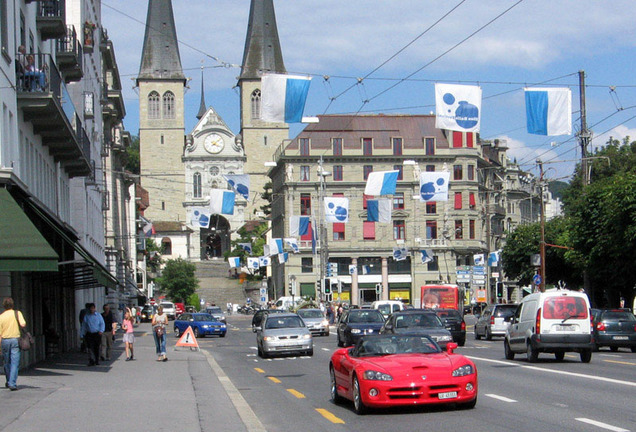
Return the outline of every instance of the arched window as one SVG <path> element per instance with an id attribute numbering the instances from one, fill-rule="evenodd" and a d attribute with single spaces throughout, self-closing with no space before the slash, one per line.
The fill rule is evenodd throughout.
<path id="1" fill-rule="evenodd" d="M 163 94 L 163 118 L 175 118 L 175 97 L 173 93 L 168 91 Z"/>
<path id="2" fill-rule="evenodd" d="M 261 115 L 261 92 L 258 88 L 252 92 L 251 99 L 251 115 L 252 119 L 260 119 Z"/>
<path id="3" fill-rule="evenodd" d="M 196 171 L 193 175 L 193 197 L 196 198 L 201 198 L 202 194 L 202 182 L 201 173 L 197 172 Z"/>
<path id="4" fill-rule="evenodd" d="M 162 255 L 172 255 L 172 243 L 170 239 L 171 238 L 166 237 L 161 240 L 161 251 Z"/>
<path id="5" fill-rule="evenodd" d="M 159 103 L 160 99 L 159 93 L 153 90 L 148 96 L 148 119 L 160 119 L 160 107 Z"/>

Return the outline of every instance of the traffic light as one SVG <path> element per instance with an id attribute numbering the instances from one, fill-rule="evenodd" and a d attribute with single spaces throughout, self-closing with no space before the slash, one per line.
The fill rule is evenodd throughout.
<path id="1" fill-rule="evenodd" d="M 331 262 L 333 263 L 327 263 L 326 269 L 326 273 L 327 277 L 337 276 L 338 270 L 338 265 L 339 264 Z"/>
<path id="2" fill-rule="evenodd" d="M 503 283 L 501 282 L 497 282 L 496 285 L 496 292 L 497 298 L 502 298 L 503 296 Z"/>
<path id="3" fill-rule="evenodd" d="M 382 290 L 382 284 L 376 284 L 375 289 L 376 287 L 376 294 L 379 295 L 381 294 Z"/>
<path id="4" fill-rule="evenodd" d="M 317 294 L 320 294 L 321 290 L 321 284 L 320 280 L 316 280 L 315 285 L 315 290 Z"/>
<path id="5" fill-rule="evenodd" d="M 331 294 L 331 284 L 329 280 L 325 280 L 325 286 L 324 291 L 325 295 Z"/>

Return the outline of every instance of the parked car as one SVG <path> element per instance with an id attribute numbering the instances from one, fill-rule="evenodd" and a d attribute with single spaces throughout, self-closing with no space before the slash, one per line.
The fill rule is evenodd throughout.
<path id="1" fill-rule="evenodd" d="M 487 340 L 491 340 L 493 336 L 505 336 L 507 330 L 510 322 L 505 320 L 513 315 L 517 309 L 518 304 L 495 304 L 487 307 L 478 319 L 474 326 L 474 336 L 478 341 L 482 336 Z"/>
<path id="2" fill-rule="evenodd" d="M 341 315 L 337 324 L 337 343 L 339 347 L 353 345 L 363 336 L 371 334 L 377 334 L 385 321 L 384 317 L 381 312 L 376 309 L 346 309 Z"/>
<path id="3" fill-rule="evenodd" d="M 252 319 L 252 331 L 256 333 L 256 327 L 261 326 L 262 321 L 267 314 L 274 313 L 274 314 L 279 313 L 285 313 L 286 311 L 278 309 L 261 309 L 257 311 L 256 312 Z"/>
<path id="4" fill-rule="evenodd" d="M 328 336 L 330 335 L 329 323 L 326 318 L 323 312 L 319 309 L 312 309 L 309 308 L 305 309 L 299 309 L 297 312 L 300 317 L 301 317 L 312 334 L 318 334 Z"/>
<path id="5" fill-rule="evenodd" d="M 227 328 L 226 324 L 215 319 L 212 315 L 205 313 L 183 313 L 174 321 L 174 332 L 176 337 L 178 337 L 186 331 L 188 327 L 192 327 L 195 338 L 203 337 L 210 335 L 217 335 L 221 337 L 226 337 Z"/>
<path id="6" fill-rule="evenodd" d="M 443 350 L 453 339 L 451 333 L 444 326 L 442 322 L 435 312 L 429 309 L 411 309 L 394 313 L 388 319 L 380 331 L 381 334 L 400 334 L 423 335 L 430 336 Z"/>
<path id="7" fill-rule="evenodd" d="M 140 321 L 143 322 L 151 322 L 153 318 L 157 311 L 158 307 L 155 305 L 146 304 L 141 310 L 140 317 Z"/>
<path id="8" fill-rule="evenodd" d="M 382 408 L 404 405 L 410 406 L 418 404 L 454 404 L 462 408 L 474 408 L 477 402 L 478 384 L 476 365 L 468 358 L 452 352 L 458 345 L 450 342 L 444 352 L 430 336 L 419 335 L 385 334 L 362 337 L 352 349 L 344 348 L 336 350 L 332 355 L 329 367 L 331 386 L 331 397 L 334 403 L 340 403 L 344 398 L 353 401 L 355 412 L 362 415 L 370 408 Z"/>
<path id="9" fill-rule="evenodd" d="M 447 330 L 449 330 L 452 336 L 453 342 L 456 342 L 460 346 L 464 346 L 466 338 L 466 325 L 463 317 L 456 309 L 435 309 L 434 311 L 440 319 Z"/>
<path id="10" fill-rule="evenodd" d="M 616 351 L 621 347 L 630 348 L 632 352 L 636 352 L 636 318 L 629 310 L 621 309 L 606 309 L 604 310 L 592 309 L 593 323 L 594 349 L 605 346 L 609 347 L 611 351 Z"/>
<path id="11" fill-rule="evenodd" d="M 308 356 L 312 356 L 314 352 L 312 335 L 307 328 L 301 317 L 294 313 L 272 313 L 264 315 L 261 325 L 256 326 L 256 334 L 258 354 L 263 358 L 276 354 L 300 353 Z"/>
<path id="12" fill-rule="evenodd" d="M 589 299 L 585 293 L 563 289 L 551 289 L 544 292 L 533 293 L 523 298 L 513 316 L 506 319 L 511 322 L 504 339 L 504 350 L 506 359 L 511 360 L 519 353 L 526 353 L 529 362 L 536 362 L 540 352 L 553 353 L 558 361 L 563 361 L 566 352 L 578 352 L 583 363 L 590 363 L 594 344 L 592 335 Z"/>
<path id="13" fill-rule="evenodd" d="M 163 311 L 167 316 L 169 320 L 172 319 L 173 321 L 176 317 L 176 311 L 175 304 L 172 302 L 164 301 L 159 304 L 163 307 Z"/>
<path id="14" fill-rule="evenodd" d="M 226 316 L 225 314 L 220 307 L 216 306 L 208 306 L 203 312 L 208 313 L 212 315 L 219 321 L 224 322 L 222 323 L 227 323 Z"/>

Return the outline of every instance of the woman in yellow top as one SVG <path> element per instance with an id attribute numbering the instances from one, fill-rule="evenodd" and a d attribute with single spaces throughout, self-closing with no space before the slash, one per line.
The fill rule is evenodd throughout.
<path id="1" fill-rule="evenodd" d="M 26 327 L 26 322 L 21 312 L 14 310 L 14 302 L 12 298 L 8 297 L 3 300 L 4 313 L 0 314 L 0 334 L 1 346 L 4 364 L 4 370 L 6 378 L 5 386 L 13 391 L 17 390 L 17 380 L 21 353 L 18 342 L 20 335 L 20 327 Z"/>

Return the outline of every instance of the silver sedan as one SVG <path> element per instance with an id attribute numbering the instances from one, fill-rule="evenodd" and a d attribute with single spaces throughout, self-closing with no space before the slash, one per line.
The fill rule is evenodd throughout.
<path id="1" fill-rule="evenodd" d="M 324 314 L 320 309 L 299 309 L 297 314 L 301 317 L 312 334 L 319 334 L 329 336 L 329 323 Z"/>
<path id="2" fill-rule="evenodd" d="M 297 314 L 289 313 L 282 314 L 267 314 L 260 325 L 256 327 L 256 333 L 258 353 L 263 358 L 276 354 L 289 354 L 294 353 L 303 354 L 309 356 L 313 356 L 313 339 L 303 320 Z"/>

